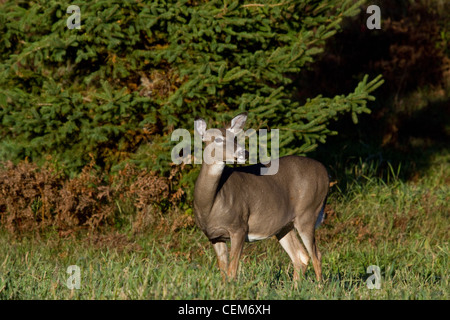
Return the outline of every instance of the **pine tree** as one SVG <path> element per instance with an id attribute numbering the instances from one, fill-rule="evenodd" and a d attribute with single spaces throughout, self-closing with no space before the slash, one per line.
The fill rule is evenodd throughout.
<path id="1" fill-rule="evenodd" d="M 29 159 L 40 162 L 50 155 L 75 172 L 94 157 L 100 165 L 108 169 L 129 159 L 151 169 L 168 170 L 170 161 L 170 133 L 177 128 L 193 129 L 193 121 L 196 116 L 212 119 L 216 126 L 242 111 L 249 111 L 249 126 L 255 128 L 276 128 L 280 130 L 280 154 L 305 154 L 313 150 L 331 134 L 337 134 L 328 129 L 330 121 L 349 112 L 356 124 L 359 114 L 370 112 L 367 103 L 375 98 L 370 93 L 383 83 L 380 77 L 370 80 L 365 75 L 353 92 L 333 97 L 309 97 L 303 105 L 296 98 L 296 76 L 306 69 L 324 49 L 325 42 L 337 32 L 343 19 L 357 14 L 363 1 L 341 0 L 270 0 L 248 1 L 218 0 L 169 0 L 125 1 L 103 0 L 79 4 L 81 13 L 81 29 L 67 29 L 66 2 L 49 0 L 36 3 L 8 1 L 0 6 L 0 159 Z"/>

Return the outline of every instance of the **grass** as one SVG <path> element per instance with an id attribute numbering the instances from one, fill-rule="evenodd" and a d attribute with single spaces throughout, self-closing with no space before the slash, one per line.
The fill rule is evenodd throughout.
<path id="1" fill-rule="evenodd" d="M 449 299 L 448 259 L 449 251 L 448 235 L 449 225 L 449 154 L 441 154 L 420 178 L 405 182 L 398 178 L 398 168 L 392 168 L 388 178 L 376 179 L 374 167 L 361 165 L 349 170 L 344 193 L 335 187 L 329 198 L 328 216 L 317 232 L 319 247 L 323 255 L 322 261 L 324 281 L 317 284 L 311 264 L 297 287 L 293 286 L 291 261 L 275 239 L 246 244 L 240 266 L 239 278 L 233 282 L 223 282 L 217 268 L 215 255 L 205 236 L 195 227 L 186 227 L 172 233 L 162 227 L 138 236 L 127 235 L 123 245 L 109 243 L 107 234 L 102 241 L 86 241 L 93 235 L 79 234 L 71 238 L 60 238 L 51 231 L 39 237 L 29 236 L 18 239 L 4 232 L 0 234 L 0 299 L 298 299 Z M 372 274 L 366 272 L 369 265 L 377 265 L 381 271 L 381 289 L 369 289 L 366 282 Z M 70 264 L 80 267 L 80 289 L 67 289 L 67 280 L 72 275 L 65 272 Z"/>

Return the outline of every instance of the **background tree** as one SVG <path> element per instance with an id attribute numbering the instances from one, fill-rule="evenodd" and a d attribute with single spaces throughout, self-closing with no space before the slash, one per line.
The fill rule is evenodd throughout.
<path id="1" fill-rule="evenodd" d="M 81 8 L 81 29 L 68 29 L 66 23 L 69 15 L 66 2 L 49 0 L 36 2 L 8 1 L 0 6 L 0 136 L 0 159 L 28 159 L 40 163 L 49 155 L 72 172 L 78 172 L 93 156 L 98 165 L 108 170 L 126 161 L 132 161 L 148 168 L 168 172 L 170 159 L 170 133 L 177 128 L 192 129 L 194 117 L 201 116 L 219 123 L 229 120 L 235 114 L 245 110 L 249 112 L 249 128 L 280 128 L 280 154 L 304 154 L 313 150 L 329 136 L 336 133 L 328 128 L 330 121 L 345 113 L 350 113 L 355 124 L 361 112 L 370 112 L 367 102 L 375 98 L 369 94 L 383 83 L 379 76 L 370 81 L 367 76 L 361 77 L 352 92 L 330 97 L 299 97 L 297 76 L 312 64 L 316 56 L 323 51 L 326 40 L 338 32 L 343 18 L 356 15 L 363 1 L 340 0 L 266 1 L 200 1 L 177 0 L 72 2 Z M 187 174 L 186 179 L 192 181 L 192 175 Z"/>

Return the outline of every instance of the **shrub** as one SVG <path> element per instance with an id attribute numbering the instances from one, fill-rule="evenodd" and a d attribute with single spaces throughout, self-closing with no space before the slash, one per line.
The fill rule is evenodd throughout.
<path id="1" fill-rule="evenodd" d="M 325 41 L 336 33 L 343 18 L 356 15 L 363 1 L 334 0 L 277 2 L 270 0 L 251 3 L 236 1 L 198 1 L 176 0 L 127 1 L 103 0 L 92 2 L 73 2 L 81 9 L 81 29 L 68 29 L 65 22 L 69 18 L 64 1 L 47 0 L 38 2 L 10 1 L 0 4 L 0 104 L 0 159 L 16 161 L 27 158 L 41 164 L 48 154 L 74 172 L 79 172 L 90 160 L 89 154 L 93 155 L 99 165 L 107 171 L 126 160 L 167 173 L 170 169 L 170 133 L 176 128 L 193 128 L 193 118 L 200 115 L 218 124 L 240 111 L 249 111 L 250 126 L 257 128 L 280 128 L 281 154 L 304 154 L 313 150 L 333 132 L 328 129 L 329 121 L 349 112 L 356 123 L 358 113 L 369 112 L 367 101 L 375 99 L 369 94 L 382 83 L 378 77 L 371 81 L 365 76 L 350 93 L 333 97 L 300 97 L 307 102 L 301 105 L 295 96 L 297 89 L 296 76 L 311 64 L 324 47 Z"/>
<path id="2" fill-rule="evenodd" d="M 117 222 L 126 218 L 126 214 L 130 214 L 136 231 L 143 230 L 149 225 L 142 225 L 144 221 L 152 220 L 158 213 L 178 203 L 184 193 L 182 189 L 172 190 L 173 180 L 175 180 L 176 170 L 170 178 L 160 177 L 154 173 L 128 165 L 116 175 L 105 175 L 94 168 L 93 163 L 83 168 L 81 174 L 73 178 L 69 178 L 63 172 L 47 166 L 40 168 L 35 164 L 23 161 L 15 165 L 11 162 L 4 163 L 0 171 L 0 225 L 12 233 L 18 233 L 43 230 L 51 226 L 62 233 L 85 228 L 94 231 L 107 227 L 115 227 Z M 127 202 L 132 205 L 128 212 L 120 212 L 120 205 Z"/>

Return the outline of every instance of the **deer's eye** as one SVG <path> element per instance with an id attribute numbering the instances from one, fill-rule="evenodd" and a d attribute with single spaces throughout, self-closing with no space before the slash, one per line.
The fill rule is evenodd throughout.
<path id="1" fill-rule="evenodd" d="M 221 137 L 215 137 L 214 141 L 217 143 L 223 143 L 223 138 Z"/>

